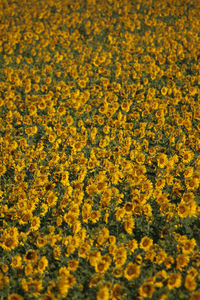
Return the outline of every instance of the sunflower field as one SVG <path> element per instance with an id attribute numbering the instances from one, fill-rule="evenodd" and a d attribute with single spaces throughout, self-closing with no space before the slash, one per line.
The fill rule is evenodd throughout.
<path id="1" fill-rule="evenodd" d="M 0 0 L 0 300 L 141 300 L 145 299 L 166 300 L 200 300 L 200 0 Z"/>

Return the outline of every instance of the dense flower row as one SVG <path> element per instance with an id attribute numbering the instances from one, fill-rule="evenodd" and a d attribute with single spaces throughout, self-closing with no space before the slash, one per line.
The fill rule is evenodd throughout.
<path id="1" fill-rule="evenodd" d="M 200 4 L 198 0 L 143 0 L 80 0 L 53 0 L 38 1 L 19 0 L 15 1 L 0 1 L 0 216 L 0 299 L 16 300 L 35 299 L 45 300 L 66 299 L 116 300 L 123 299 L 200 299 L 200 225 L 200 155 L 200 63 L 199 52 Z"/>

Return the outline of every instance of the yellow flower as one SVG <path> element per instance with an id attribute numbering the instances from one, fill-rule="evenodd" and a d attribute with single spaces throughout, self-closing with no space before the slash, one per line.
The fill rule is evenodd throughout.
<path id="1" fill-rule="evenodd" d="M 123 276 L 123 268 L 117 266 L 117 267 L 114 268 L 112 273 L 114 277 L 119 278 Z"/>
<path id="2" fill-rule="evenodd" d="M 193 201 L 188 205 L 189 209 L 189 217 L 193 217 L 197 218 L 199 213 L 199 209 L 197 204 L 196 201 Z"/>
<path id="3" fill-rule="evenodd" d="M 114 284 L 114 285 L 111 291 L 111 300 L 117 300 L 121 299 L 122 296 L 121 295 L 122 291 L 124 287 L 122 285 L 118 284 Z"/>
<path id="4" fill-rule="evenodd" d="M 7 237 L 6 235 L 3 239 L 3 241 L 4 242 L 0 243 L 0 245 L 4 250 L 10 251 L 14 249 L 18 246 L 19 240 L 18 242 L 18 238 L 15 238 L 17 237 L 7 235 Z"/>
<path id="5" fill-rule="evenodd" d="M 77 260 L 73 259 L 67 262 L 69 263 L 66 265 L 68 265 L 68 269 L 74 271 L 76 271 L 79 265 L 79 262 Z"/>
<path id="6" fill-rule="evenodd" d="M 68 115 L 65 120 L 66 120 L 67 125 L 70 126 L 74 123 L 74 121 L 71 115 Z"/>
<path id="7" fill-rule="evenodd" d="M 40 215 L 45 216 L 46 212 L 47 214 L 48 209 L 48 205 L 44 203 L 42 203 L 40 209 Z"/>
<path id="8" fill-rule="evenodd" d="M 37 267 L 37 268 L 40 273 L 44 273 L 45 270 L 48 265 L 48 261 L 46 257 L 44 255 L 39 261 Z"/>
<path id="9" fill-rule="evenodd" d="M 138 243 L 137 240 L 133 239 L 134 240 L 130 240 L 127 244 L 127 247 L 130 249 L 133 254 L 134 252 L 138 247 Z"/>
<path id="10" fill-rule="evenodd" d="M 139 278 L 140 272 L 140 266 L 139 266 L 136 264 L 131 262 L 130 261 L 124 271 L 124 277 L 128 280 L 130 281 L 136 279 L 138 276 Z"/>
<path id="11" fill-rule="evenodd" d="M 69 172 L 68 171 L 64 171 L 62 174 L 61 183 L 65 186 L 69 186 Z"/>
<path id="12" fill-rule="evenodd" d="M 199 186 L 199 179 L 195 178 L 197 177 L 192 177 L 190 178 L 186 178 L 185 180 L 185 184 L 188 191 L 194 190 L 198 188 Z"/>
<path id="13" fill-rule="evenodd" d="M 167 286 L 169 290 L 176 288 L 179 288 L 181 285 L 181 280 L 182 278 L 180 273 L 173 273 L 169 275 L 168 280 Z"/>
<path id="14" fill-rule="evenodd" d="M 68 280 L 64 277 L 66 276 L 61 276 L 58 281 L 58 290 L 61 296 L 63 297 L 67 297 L 69 289 Z"/>
<path id="15" fill-rule="evenodd" d="M 156 263 L 160 265 L 161 264 L 164 262 L 167 257 L 167 255 L 165 251 L 164 250 L 160 250 L 156 257 Z"/>
<path id="16" fill-rule="evenodd" d="M 143 211 L 145 215 L 147 220 L 149 219 L 150 216 L 151 218 L 152 214 L 152 208 L 150 204 L 146 204 L 144 205 L 143 206 Z"/>
<path id="17" fill-rule="evenodd" d="M 56 139 L 57 136 L 55 132 L 51 132 L 48 137 L 48 139 L 50 143 L 54 143 Z"/>
<path id="18" fill-rule="evenodd" d="M 154 285 L 152 282 L 147 282 L 141 285 L 143 286 L 140 286 L 139 291 L 140 296 L 146 298 L 152 298 L 152 296 L 155 290 Z"/>
<path id="19" fill-rule="evenodd" d="M 188 274 L 185 279 L 184 286 L 188 291 L 194 291 L 196 289 L 197 285 L 196 281 L 194 277 L 192 275 Z"/>
<path id="20" fill-rule="evenodd" d="M 119 267 L 120 267 L 125 264 L 127 257 L 127 251 L 124 246 L 123 243 L 120 247 L 119 245 L 118 248 L 117 247 L 114 253 L 114 261 L 116 266 Z"/>
<path id="21" fill-rule="evenodd" d="M 182 218 L 186 218 L 189 214 L 189 207 L 183 203 L 179 203 L 177 209 L 178 215 Z"/>
<path id="22" fill-rule="evenodd" d="M 48 207 L 52 207 L 56 205 L 58 197 L 52 192 L 50 192 L 47 198 L 47 203 Z"/>
<path id="23" fill-rule="evenodd" d="M 7 169 L 6 170 L 5 164 L 4 166 L 1 162 L 0 167 L 0 176 L 1 176 L 6 173 Z"/>
<path id="24" fill-rule="evenodd" d="M 168 91 L 168 88 L 166 87 L 162 87 L 161 89 L 161 93 L 164 97 L 167 93 Z"/>
<path id="25" fill-rule="evenodd" d="M 102 274 L 106 272 L 110 265 L 110 259 L 109 261 L 105 260 L 102 256 L 96 263 L 95 266 L 95 270 L 97 273 L 101 273 Z"/>
<path id="26" fill-rule="evenodd" d="M 158 190 L 162 190 L 165 186 L 165 178 L 158 178 L 156 181 L 155 185 L 155 189 Z"/>
<path id="27" fill-rule="evenodd" d="M 196 245 L 196 242 L 194 238 L 193 238 L 190 240 L 187 239 L 181 243 L 182 250 L 183 254 L 187 254 L 186 255 L 191 253 Z"/>
<path id="28" fill-rule="evenodd" d="M 30 262 L 36 262 L 38 258 L 38 252 L 37 250 L 33 251 L 35 250 L 28 250 L 24 256 L 24 261 L 28 262 L 32 261 Z"/>
<path id="29" fill-rule="evenodd" d="M 25 267 L 24 270 L 26 276 L 31 276 L 33 273 L 33 268 L 32 264 L 28 262 Z"/>
<path id="30" fill-rule="evenodd" d="M 124 222 L 123 221 L 124 229 L 128 234 L 132 234 L 135 224 L 134 220 L 132 216 L 127 216 Z"/>
<path id="31" fill-rule="evenodd" d="M 190 150 L 182 150 L 184 151 L 180 151 L 180 154 L 182 158 L 182 160 L 184 164 L 188 164 L 193 158 L 194 157 L 194 153 Z"/>
<path id="32" fill-rule="evenodd" d="M 167 165 L 168 161 L 168 158 L 166 154 L 162 153 L 161 153 L 158 158 L 157 163 L 158 161 L 158 167 L 163 168 Z"/>
<path id="33" fill-rule="evenodd" d="M 14 179 L 17 183 L 22 182 L 23 182 L 26 175 L 25 172 L 20 172 L 22 173 L 17 173 L 14 178 Z"/>
<path id="34" fill-rule="evenodd" d="M 194 196 L 193 192 L 185 192 L 182 197 L 181 201 L 186 204 L 189 204 L 193 201 L 195 196 Z"/>
<path id="35" fill-rule="evenodd" d="M 187 266 L 190 260 L 188 256 L 185 254 L 181 254 L 177 256 L 176 261 L 176 267 L 177 269 L 182 271 L 183 268 Z"/>
<path id="36" fill-rule="evenodd" d="M 11 266 L 14 268 L 21 268 L 22 264 L 22 259 L 20 255 L 17 255 L 13 257 L 12 258 Z"/>
<path id="37" fill-rule="evenodd" d="M 101 215 L 99 211 L 94 211 L 94 210 L 90 212 L 90 214 L 89 218 L 92 222 L 93 223 L 97 223 L 97 222 L 100 218 Z"/>
<path id="38" fill-rule="evenodd" d="M 151 181 L 149 180 L 147 180 L 143 182 L 142 185 L 142 190 L 143 192 L 147 192 L 148 190 L 149 194 L 151 194 L 153 189 L 153 185 Z"/>
<path id="39" fill-rule="evenodd" d="M 135 154 L 135 158 L 136 162 L 140 165 L 143 165 L 145 160 L 145 154 L 141 153 L 143 152 L 139 152 Z"/>
<path id="40" fill-rule="evenodd" d="M 188 166 L 185 171 L 184 173 L 184 177 L 187 178 L 188 178 L 192 177 L 194 169 L 193 167 L 189 166 Z"/>
<path id="41" fill-rule="evenodd" d="M 123 208 L 118 207 L 116 210 L 115 215 L 117 221 L 121 221 L 125 214 L 125 209 Z"/>
<path id="42" fill-rule="evenodd" d="M 34 216 L 31 220 L 31 225 L 30 229 L 31 231 L 35 231 L 39 229 L 40 227 L 40 218 L 38 216 Z"/>
<path id="43" fill-rule="evenodd" d="M 81 222 L 79 220 L 75 220 L 77 221 L 73 224 L 73 226 L 72 230 L 74 234 L 78 233 L 81 229 Z"/>
<path id="44" fill-rule="evenodd" d="M 153 240 L 150 238 L 146 236 L 147 237 L 143 237 L 140 243 L 140 248 L 144 250 L 144 251 L 148 251 L 149 249 L 153 244 Z"/>
<path id="45" fill-rule="evenodd" d="M 64 220 L 71 228 L 76 221 L 77 219 L 77 214 L 70 212 L 66 213 L 64 215 Z"/>
<path id="46" fill-rule="evenodd" d="M 97 300 L 108 300 L 109 298 L 109 290 L 107 286 L 105 286 L 101 287 L 98 291 L 97 296 Z"/>
<path id="47" fill-rule="evenodd" d="M 19 295 L 20 294 L 14 293 L 13 293 L 8 296 L 8 300 L 24 300 L 24 297 Z"/>
<path id="48" fill-rule="evenodd" d="M 200 292 L 197 291 L 193 293 L 189 299 L 190 300 L 200 300 Z"/>
<path id="49" fill-rule="evenodd" d="M 55 260 L 59 260 L 59 259 L 61 255 L 61 250 L 59 245 L 55 246 L 55 248 L 53 250 L 53 256 Z"/>

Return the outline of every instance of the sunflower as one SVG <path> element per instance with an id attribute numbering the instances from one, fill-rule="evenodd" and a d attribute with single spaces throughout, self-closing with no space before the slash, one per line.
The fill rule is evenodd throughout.
<path id="1" fill-rule="evenodd" d="M 181 201 L 182 199 L 182 202 L 186 204 L 190 204 L 194 199 L 194 197 L 195 197 L 193 192 L 185 192 L 183 195 Z"/>
<path id="2" fill-rule="evenodd" d="M 194 291 L 196 288 L 197 284 L 195 279 L 192 275 L 188 274 L 185 279 L 184 286 L 188 291 Z"/>
<path id="3" fill-rule="evenodd" d="M 111 295 L 109 296 L 111 296 L 111 300 L 120 300 L 121 298 L 121 294 L 124 287 L 122 285 L 118 284 L 114 284 L 114 285 L 111 291 Z"/>
<path id="4" fill-rule="evenodd" d="M 185 254 L 181 254 L 177 256 L 176 261 L 176 267 L 178 270 L 182 270 L 183 268 L 187 266 L 190 260 L 188 256 Z"/>
<path id="5" fill-rule="evenodd" d="M 150 204 L 145 204 L 143 207 L 143 212 L 146 217 L 147 221 L 149 217 L 150 218 L 152 215 L 152 208 Z"/>
<path id="6" fill-rule="evenodd" d="M 151 298 L 155 290 L 154 286 L 152 282 L 147 282 L 141 285 L 143 286 L 140 286 L 139 291 L 140 296 L 146 298 Z"/>
<path id="7" fill-rule="evenodd" d="M 142 185 L 142 190 L 143 192 L 147 192 L 148 191 L 150 193 L 152 193 L 153 187 L 153 185 L 151 181 L 149 180 L 147 180 L 143 182 Z"/>
<path id="8" fill-rule="evenodd" d="M 0 176 L 4 175 L 5 174 L 7 170 L 5 166 L 6 165 L 0 164 Z"/>
<path id="9" fill-rule="evenodd" d="M 143 154 L 143 153 L 138 151 L 135 156 L 135 160 L 139 165 L 143 165 L 145 161 L 145 154 Z"/>
<path id="10" fill-rule="evenodd" d="M 132 214 L 132 210 L 133 206 L 131 202 L 127 202 L 124 207 L 126 214 L 131 215 Z"/>
<path id="11" fill-rule="evenodd" d="M 117 221 L 121 221 L 123 218 L 125 214 L 125 209 L 123 208 L 118 207 L 116 210 L 115 215 Z"/>
<path id="12" fill-rule="evenodd" d="M 25 275 L 27 276 L 31 276 L 33 273 L 33 268 L 32 264 L 28 262 L 25 267 L 24 270 Z"/>
<path id="13" fill-rule="evenodd" d="M 3 241 L 4 242 L 0 243 L 0 245 L 4 250 L 10 251 L 16 248 L 17 247 L 19 242 L 18 239 L 13 236 L 6 235 L 3 239 Z"/>
<path id="14" fill-rule="evenodd" d="M 193 217 L 197 218 L 199 213 L 199 208 L 196 202 L 197 201 L 193 201 L 188 205 L 189 209 L 189 217 Z"/>
<path id="15" fill-rule="evenodd" d="M 37 250 L 33 251 L 35 250 L 28 250 L 24 256 L 24 261 L 28 262 L 32 261 L 33 262 L 37 261 L 38 257 L 38 252 Z"/>
<path id="16" fill-rule="evenodd" d="M 131 262 L 130 261 L 124 271 L 124 277 L 128 280 L 130 281 L 135 279 L 135 278 L 139 277 L 141 271 L 140 270 L 140 266 L 139 266 L 136 264 Z"/>
<path id="17" fill-rule="evenodd" d="M 8 300 L 24 300 L 24 297 L 19 295 L 20 294 L 14 293 L 12 293 L 12 294 L 8 296 Z"/>
<path id="18" fill-rule="evenodd" d="M 59 245 L 58 245 L 54 247 L 53 252 L 53 256 L 55 260 L 59 260 L 61 255 L 61 250 Z"/>
<path id="19" fill-rule="evenodd" d="M 105 286 L 101 287 L 98 291 L 97 296 L 97 300 L 108 300 L 109 298 L 109 290 L 107 286 Z"/>
<path id="20" fill-rule="evenodd" d="M 20 255 L 17 255 L 13 257 L 12 258 L 11 266 L 14 268 L 21 268 L 22 266 L 22 259 Z"/>
<path id="21" fill-rule="evenodd" d="M 179 217 L 184 218 L 186 218 L 189 214 L 189 207 L 183 203 L 179 203 L 177 209 L 177 210 Z"/>
<path id="22" fill-rule="evenodd" d="M 49 293 L 48 295 L 45 295 L 39 298 L 39 300 L 56 300 L 55 296 L 54 295 Z"/>
<path id="23" fill-rule="evenodd" d="M 40 248 L 45 246 L 47 244 L 47 240 L 41 236 L 39 235 L 37 238 L 36 244 L 38 248 L 39 247 Z"/>
<path id="24" fill-rule="evenodd" d="M 37 231 L 40 227 L 40 218 L 38 216 L 34 216 L 31 220 L 31 225 L 30 230 L 33 231 Z"/>
<path id="25" fill-rule="evenodd" d="M 108 185 L 106 181 L 104 180 L 105 181 L 101 181 L 96 184 L 96 189 L 98 193 L 102 193 L 104 191 L 108 188 Z"/>
<path id="26" fill-rule="evenodd" d="M 186 178 L 185 180 L 185 184 L 188 191 L 194 190 L 198 188 L 199 186 L 199 180 L 197 178 L 193 177 L 189 178 Z"/>
<path id="27" fill-rule="evenodd" d="M 102 257 L 101 257 L 95 265 L 95 271 L 98 273 L 102 274 L 106 272 L 109 267 L 111 263 L 111 260 L 109 256 L 105 255 Z"/>
<path id="28" fill-rule="evenodd" d="M 190 166 L 189 166 L 185 169 L 184 176 L 185 178 L 189 178 L 192 177 L 192 176 L 194 172 L 194 168 Z"/>
<path id="29" fill-rule="evenodd" d="M 48 207 L 52 207 L 56 205 L 58 197 L 52 192 L 50 192 L 47 198 L 47 203 Z"/>
<path id="30" fill-rule="evenodd" d="M 68 280 L 64 277 L 66 276 L 61 276 L 58 281 L 58 290 L 61 296 L 63 297 L 67 297 L 69 289 Z"/>
<path id="31" fill-rule="evenodd" d="M 157 163 L 158 161 L 158 167 L 162 168 L 166 167 L 166 166 L 168 162 L 168 158 L 166 154 L 162 153 L 161 153 L 158 158 Z"/>
<path id="32" fill-rule="evenodd" d="M 68 265 L 68 269 L 74 271 L 76 271 L 79 265 L 79 262 L 77 260 L 73 259 L 67 262 L 69 263 L 66 265 Z"/>
<path id="33" fill-rule="evenodd" d="M 90 212 L 90 214 L 89 219 L 90 219 L 92 223 L 97 223 L 99 220 L 101 215 L 99 211 L 97 211 L 99 210 L 95 211 L 94 210 Z"/>
<path id="34" fill-rule="evenodd" d="M 64 217 L 64 221 L 71 227 L 72 227 L 74 223 L 75 223 L 77 219 L 77 215 L 76 213 L 68 212 L 69 213 L 65 213 L 63 219 Z"/>
<path id="35" fill-rule="evenodd" d="M 156 181 L 155 185 L 155 189 L 158 190 L 162 190 L 165 186 L 165 178 L 158 178 Z"/>
<path id="36" fill-rule="evenodd" d="M 196 245 L 196 241 L 193 237 L 191 240 L 186 240 L 182 242 L 182 250 L 183 254 L 187 254 L 186 255 L 191 253 Z"/>
<path id="37" fill-rule="evenodd" d="M 94 184 L 89 184 L 86 188 L 86 192 L 90 197 L 91 195 L 91 197 L 95 195 L 96 187 L 96 185 Z"/>
<path id="38" fill-rule="evenodd" d="M 65 285 L 66 283 L 70 289 L 71 288 L 76 284 L 76 280 L 74 276 L 68 272 L 68 273 L 62 276 L 64 281 L 65 281 Z"/>
<path id="39" fill-rule="evenodd" d="M 187 164 L 193 159 L 194 155 L 194 153 L 190 150 L 182 150 L 184 151 L 180 151 L 180 154 L 182 158 L 182 162 L 185 164 Z"/>
<path id="40" fill-rule="evenodd" d="M 123 268 L 117 266 L 117 267 L 114 268 L 112 272 L 112 273 L 114 277 L 119 278 L 123 276 Z"/>
<path id="41" fill-rule="evenodd" d="M 129 217 L 128 215 L 123 223 L 124 229 L 127 233 L 131 235 L 135 226 L 135 223 L 133 217 L 130 215 Z"/>
<path id="42" fill-rule="evenodd" d="M 190 300 L 200 300 L 200 292 L 197 291 L 193 293 L 189 299 Z"/>
<path id="43" fill-rule="evenodd" d="M 138 243 L 136 239 L 132 239 L 134 240 L 130 240 L 127 244 L 127 246 L 131 251 L 133 254 L 134 252 L 138 247 Z"/>
<path id="44" fill-rule="evenodd" d="M 163 250 L 159 250 L 161 251 L 157 254 L 156 259 L 156 263 L 160 265 L 161 264 L 164 262 L 167 257 L 167 253 Z"/>
<path id="45" fill-rule="evenodd" d="M 44 255 L 39 261 L 37 267 L 37 268 L 40 273 L 44 273 L 45 270 L 48 265 L 48 261 L 46 257 Z"/>
<path id="46" fill-rule="evenodd" d="M 153 244 L 153 240 L 150 238 L 146 236 L 144 237 L 143 237 L 140 243 L 140 248 L 144 250 L 144 251 L 148 251 Z"/>
<path id="47" fill-rule="evenodd" d="M 34 296 L 38 298 L 39 294 L 40 296 L 40 291 L 43 289 L 42 280 L 30 280 L 32 281 L 28 282 L 28 290 L 30 293 L 33 289 L 34 290 L 33 295 Z"/>
<path id="48" fill-rule="evenodd" d="M 167 96 L 166 95 L 168 91 L 168 88 L 165 86 L 164 85 L 161 89 L 161 93 L 163 96 Z"/>
<path id="49" fill-rule="evenodd" d="M 172 273 L 174 274 L 170 274 L 168 278 L 168 281 L 167 286 L 169 290 L 176 288 L 179 288 L 181 285 L 181 280 L 182 278 L 180 273 Z"/>

